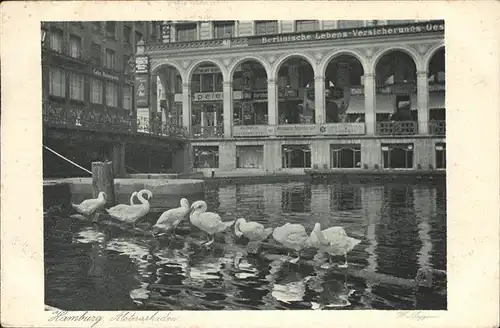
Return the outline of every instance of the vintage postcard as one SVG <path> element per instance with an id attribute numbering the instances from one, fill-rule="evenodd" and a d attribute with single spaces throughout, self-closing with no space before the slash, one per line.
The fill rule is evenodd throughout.
<path id="1" fill-rule="evenodd" d="M 371 2 L 217 1 L 207 2 L 63 1 L 55 3 L 2 3 L 2 161 L 1 192 L 2 290 L 1 324 L 6 327 L 319 327 L 336 326 L 355 327 L 498 327 L 499 206 L 499 141 L 500 5 L 494 2 Z"/>

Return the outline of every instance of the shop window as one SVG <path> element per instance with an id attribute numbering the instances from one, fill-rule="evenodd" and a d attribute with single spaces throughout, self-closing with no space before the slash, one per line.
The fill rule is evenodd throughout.
<path id="1" fill-rule="evenodd" d="M 273 34 L 277 34 L 278 32 L 278 21 L 274 20 L 268 20 L 266 21 L 255 21 L 255 34 L 258 35 Z"/>
<path id="2" fill-rule="evenodd" d="M 444 143 L 436 143 L 435 148 L 436 168 L 439 169 L 446 169 L 446 144 Z"/>
<path id="3" fill-rule="evenodd" d="M 302 32 L 315 31 L 319 29 L 319 21 L 317 20 L 297 20 L 295 23 L 296 32 Z"/>
<path id="4" fill-rule="evenodd" d="M 66 75 L 65 73 L 62 69 L 53 67 L 50 68 L 49 77 L 49 94 L 58 97 L 65 97 L 66 95 Z"/>
<path id="5" fill-rule="evenodd" d="M 197 24 L 182 24 L 176 26 L 176 41 L 181 42 L 193 41 L 197 40 Z"/>
<path id="6" fill-rule="evenodd" d="M 102 104 L 103 102 L 103 81 L 96 79 L 92 79 L 91 84 L 91 102 L 97 104 Z"/>
<path id="7" fill-rule="evenodd" d="M 50 49 L 54 50 L 54 51 L 62 53 L 63 51 L 63 31 L 58 29 L 55 29 L 51 31 L 50 40 Z"/>
<path id="8" fill-rule="evenodd" d="M 85 86 L 85 80 L 84 76 L 78 74 L 72 73 L 70 76 L 70 97 L 72 100 L 83 101 L 85 100 L 84 94 L 86 93 L 84 92 Z"/>
<path id="9" fill-rule="evenodd" d="M 118 105 L 118 87 L 116 83 L 112 82 L 106 82 L 106 105 L 112 107 L 117 107 Z"/>
<path id="10" fill-rule="evenodd" d="M 236 164 L 237 168 L 257 168 L 261 169 L 264 167 L 264 163 L 263 146 L 236 146 Z"/>
<path id="11" fill-rule="evenodd" d="M 129 85 L 123 87 L 123 106 L 125 110 L 131 110 L 132 108 L 132 90 L 131 86 L 127 86 Z"/>
<path id="12" fill-rule="evenodd" d="M 311 168 L 311 152 L 310 145 L 282 145 L 282 168 Z"/>
<path id="13" fill-rule="evenodd" d="M 104 64 L 106 68 L 113 69 L 115 68 L 115 51 L 114 51 L 110 49 L 106 49 L 105 56 L 105 60 Z"/>
<path id="14" fill-rule="evenodd" d="M 406 169 L 413 168 L 413 160 L 414 150 L 413 144 L 382 144 L 382 150 L 383 164 L 384 168 L 393 169 Z"/>
<path id="15" fill-rule="evenodd" d="M 100 45 L 96 43 L 92 43 L 91 48 L 91 60 L 93 64 L 97 66 L 101 66 L 102 50 Z"/>
<path id="16" fill-rule="evenodd" d="M 217 21 L 213 23 L 214 29 L 214 38 L 225 38 L 233 36 L 235 36 L 235 22 L 233 21 Z"/>
<path id="17" fill-rule="evenodd" d="M 330 145 L 331 153 L 331 168 L 361 168 L 361 148 L 359 144 L 354 145 L 354 144 L 341 144 L 337 145 Z"/>
<path id="18" fill-rule="evenodd" d="M 69 55 L 74 58 L 80 58 L 81 54 L 81 38 L 77 36 L 73 35 L 70 36 L 69 45 Z"/>
<path id="19" fill-rule="evenodd" d="M 194 162 L 194 168 L 219 168 L 219 151 L 218 146 L 193 146 Z"/>

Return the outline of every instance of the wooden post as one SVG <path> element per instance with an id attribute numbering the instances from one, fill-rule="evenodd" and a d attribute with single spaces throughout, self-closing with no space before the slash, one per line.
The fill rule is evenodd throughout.
<path id="1" fill-rule="evenodd" d="M 102 191 L 106 193 L 107 199 L 106 205 L 111 206 L 115 205 L 114 184 L 114 180 L 113 163 L 110 161 L 106 162 L 92 162 L 92 182 L 93 196 L 97 197 L 98 193 Z"/>

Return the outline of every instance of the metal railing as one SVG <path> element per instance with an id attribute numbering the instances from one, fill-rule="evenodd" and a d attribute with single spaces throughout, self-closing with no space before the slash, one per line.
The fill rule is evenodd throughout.
<path id="1" fill-rule="evenodd" d="M 188 138 L 187 130 L 183 127 L 171 124 L 151 121 L 147 119 L 137 119 L 126 112 L 111 108 L 101 109 L 94 109 L 89 107 L 72 105 L 45 103 L 43 106 L 43 118 L 44 126 L 51 127 L 57 127 L 78 130 L 100 132 L 111 133 L 134 134 L 146 134 L 165 137 L 172 137 L 186 139 Z"/>
<path id="2" fill-rule="evenodd" d="M 224 136 L 224 129 L 223 124 L 219 124 L 216 126 L 208 126 L 194 125 L 192 126 L 191 137 L 194 139 L 216 139 L 223 138 Z"/>
<path id="3" fill-rule="evenodd" d="M 446 133 L 446 121 L 442 120 L 432 120 L 428 122 L 428 126 L 429 134 L 434 135 L 445 135 Z"/>
<path id="4" fill-rule="evenodd" d="M 415 121 L 393 121 L 389 122 L 377 122 L 376 127 L 377 125 L 377 134 L 382 135 L 412 135 L 418 133 L 418 123 Z"/>

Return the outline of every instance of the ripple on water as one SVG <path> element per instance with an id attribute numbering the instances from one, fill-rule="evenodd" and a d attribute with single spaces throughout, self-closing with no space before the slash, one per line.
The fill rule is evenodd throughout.
<path id="1" fill-rule="evenodd" d="M 327 259 L 323 256 L 316 256 L 313 261 L 296 265 L 285 262 L 288 258 L 271 246 L 266 246 L 256 255 L 246 254 L 245 242 L 233 238 L 231 229 L 225 236 L 217 237 L 211 249 L 200 248 L 199 243 L 205 236 L 196 229 L 191 229 L 188 220 L 181 223 L 183 231 L 175 238 L 167 236 L 155 242 L 150 236 L 140 236 L 126 229 L 106 228 L 106 224 L 90 226 L 85 222 L 66 218 L 47 212 L 46 216 L 55 215 L 53 220 L 47 217 L 45 223 L 45 251 L 46 301 L 76 309 L 159 309 L 163 310 L 278 309 L 414 309 L 417 305 L 432 308 L 432 303 L 418 303 L 412 290 L 335 274 L 317 267 Z M 362 241 L 348 256 L 349 263 L 356 267 L 397 277 L 412 278 L 418 268 L 424 265 L 446 270 L 446 199 L 443 187 L 401 184 L 389 185 L 360 185 L 291 183 L 242 186 L 234 185 L 207 190 L 206 199 L 210 210 L 220 213 L 224 221 L 241 217 L 273 227 L 289 222 L 303 224 L 308 232 L 317 221 L 324 227 L 341 225 L 349 235 Z M 165 208 L 156 208 L 145 220 L 144 227 L 149 226 Z M 303 252 L 304 259 L 312 259 L 315 252 Z M 343 257 L 333 257 L 333 262 L 343 262 Z M 95 294 L 103 295 L 104 300 L 96 300 Z"/>

